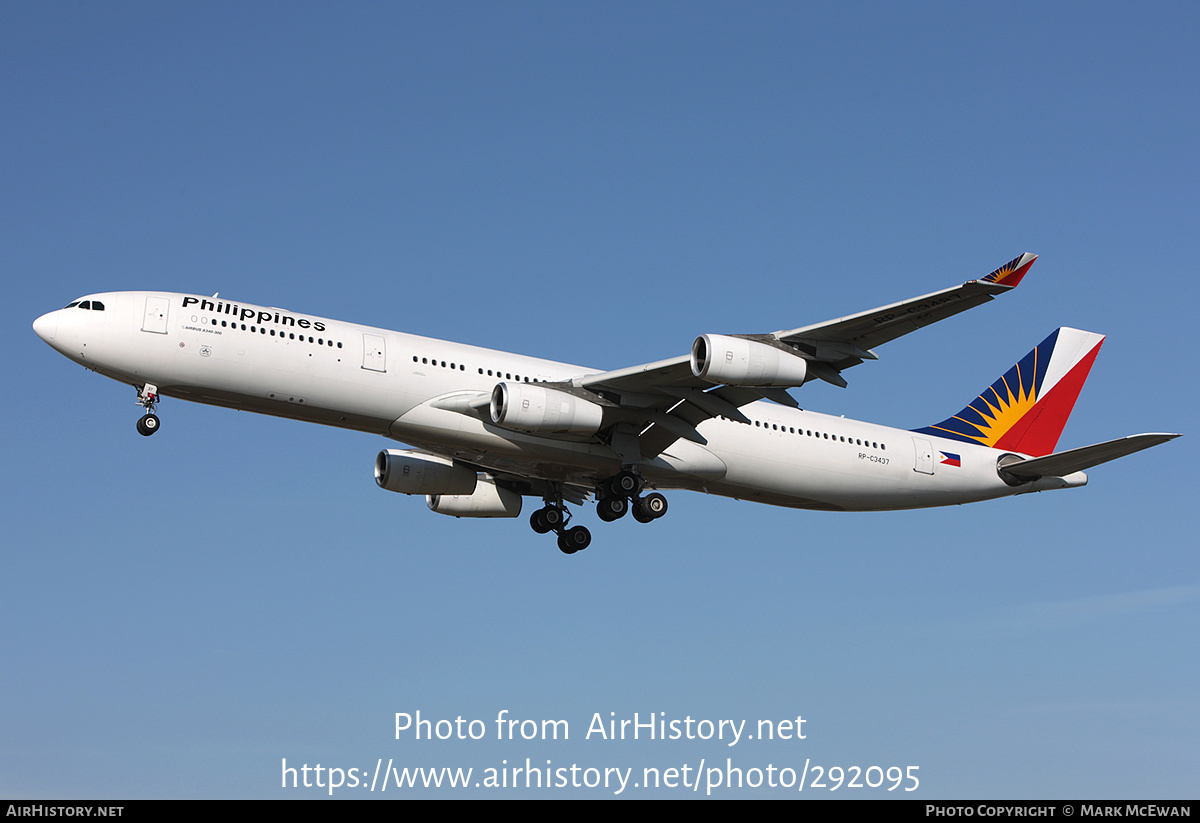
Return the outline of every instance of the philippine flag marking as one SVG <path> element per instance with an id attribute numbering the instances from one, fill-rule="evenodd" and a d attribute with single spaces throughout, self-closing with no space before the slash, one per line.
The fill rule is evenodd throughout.
<path id="1" fill-rule="evenodd" d="M 944 452 L 938 452 L 941 456 L 941 464 L 944 465 L 957 467 L 961 467 L 961 460 L 959 454 Z"/>

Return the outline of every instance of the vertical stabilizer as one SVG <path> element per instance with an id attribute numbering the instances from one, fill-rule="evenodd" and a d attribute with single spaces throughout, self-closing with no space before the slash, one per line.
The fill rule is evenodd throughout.
<path id="1" fill-rule="evenodd" d="M 1037 456 L 1051 454 L 1055 447 L 1104 339 L 1104 335 L 1063 327 L 1051 334 L 959 413 L 937 424 L 916 430 L 922 433 Z"/>

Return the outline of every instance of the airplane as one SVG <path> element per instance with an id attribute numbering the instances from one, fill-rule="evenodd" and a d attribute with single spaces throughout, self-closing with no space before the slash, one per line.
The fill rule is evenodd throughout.
<path id="1" fill-rule="evenodd" d="M 817 379 L 846 388 L 842 371 L 877 357 L 874 347 L 984 303 L 1018 286 L 1037 257 L 1026 252 L 979 280 L 834 320 L 768 334 L 700 334 L 688 354 L 646 364 L 606 371 L 201 295 L 157 292 L 116 292 L 87 295 L 36 319 L 33 330 L 54 349 L 92 371 L 133 386 L 143 412 L 136 429 L 148 437 L 161 427 L 155 408 L 163 396 L 374 433 L 414 447 L 382 450 L 375 459 L 375 482 L 386 491 L 425 496 L 432 512 L 459 517 L 518 518 L 524 496 L 543 499 L 529 519 L 535 533 L 556 533 L 560 550 L 570 555 L 591 545 L 590 530 L 570 523 L 568 506 L 595 498 L 598 518 L 609 523 L 629 513 L 642 524 L 662 518 L 669 505 L 661 490 L 691 490 L 785 507 L 835 511 L 879 511 L 944 506 L 1087 484 L 1085 469 L 1171 440 L 1179 434 L 1147 433 L 1055 453 L 1056 444 L 1105 337 L 1065 327 L 1055 331 L 955 415 L 925 428 L 904 430 L 808 411 L 786 391 Z"/>

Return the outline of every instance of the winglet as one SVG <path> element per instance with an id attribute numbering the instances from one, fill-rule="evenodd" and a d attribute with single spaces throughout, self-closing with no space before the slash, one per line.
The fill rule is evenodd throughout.
<path id="1" fill-rule="evenodd" d="M 941 422 L 915 431 L 951 439 L 1037 456 L 1052 454 L 1103 341 L 1103 335 L 1063 327 L 1055 331 L 956 415 Z"/>
<path id="2" fill-rule="evenodd" d="M 986 282 L 991 282 L 1012 287 L 1017 286 L 1037 258 L 1036 254 L 1024 253 L 981 279 Z"/>

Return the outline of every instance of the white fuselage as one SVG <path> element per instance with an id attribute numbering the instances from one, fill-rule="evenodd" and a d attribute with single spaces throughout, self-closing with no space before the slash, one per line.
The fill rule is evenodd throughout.
<path id="1" fill-rule="evenodd" d="M 567 382 L 599 370 L 210 297 L 156 292 L 118 292 L 81 298 L 103 304 L 103 310 L 68 308 L 49 313 L 34 322 L 36 332 L 59 352 L 92 370 L 133 386 L 156 385 L 161 395 L 375 433 L 490 470 L 588 486 L 621 470 L 622 458 L 596 437 L 530 434 L 496 426 L 477 401 L 498 383 Z M 684 488 L 782 506 L 838 510 L 888 510 L 949 505 L 1086 483 L 1083 473 L 1011 486 L 997 473 L 998 450 L 759 401 L 741 407 L 748 423 L 713 417 L 695 425 L 703 444 L 680 438 L 640 466 L 649 483 L 658 488 Z"/>

